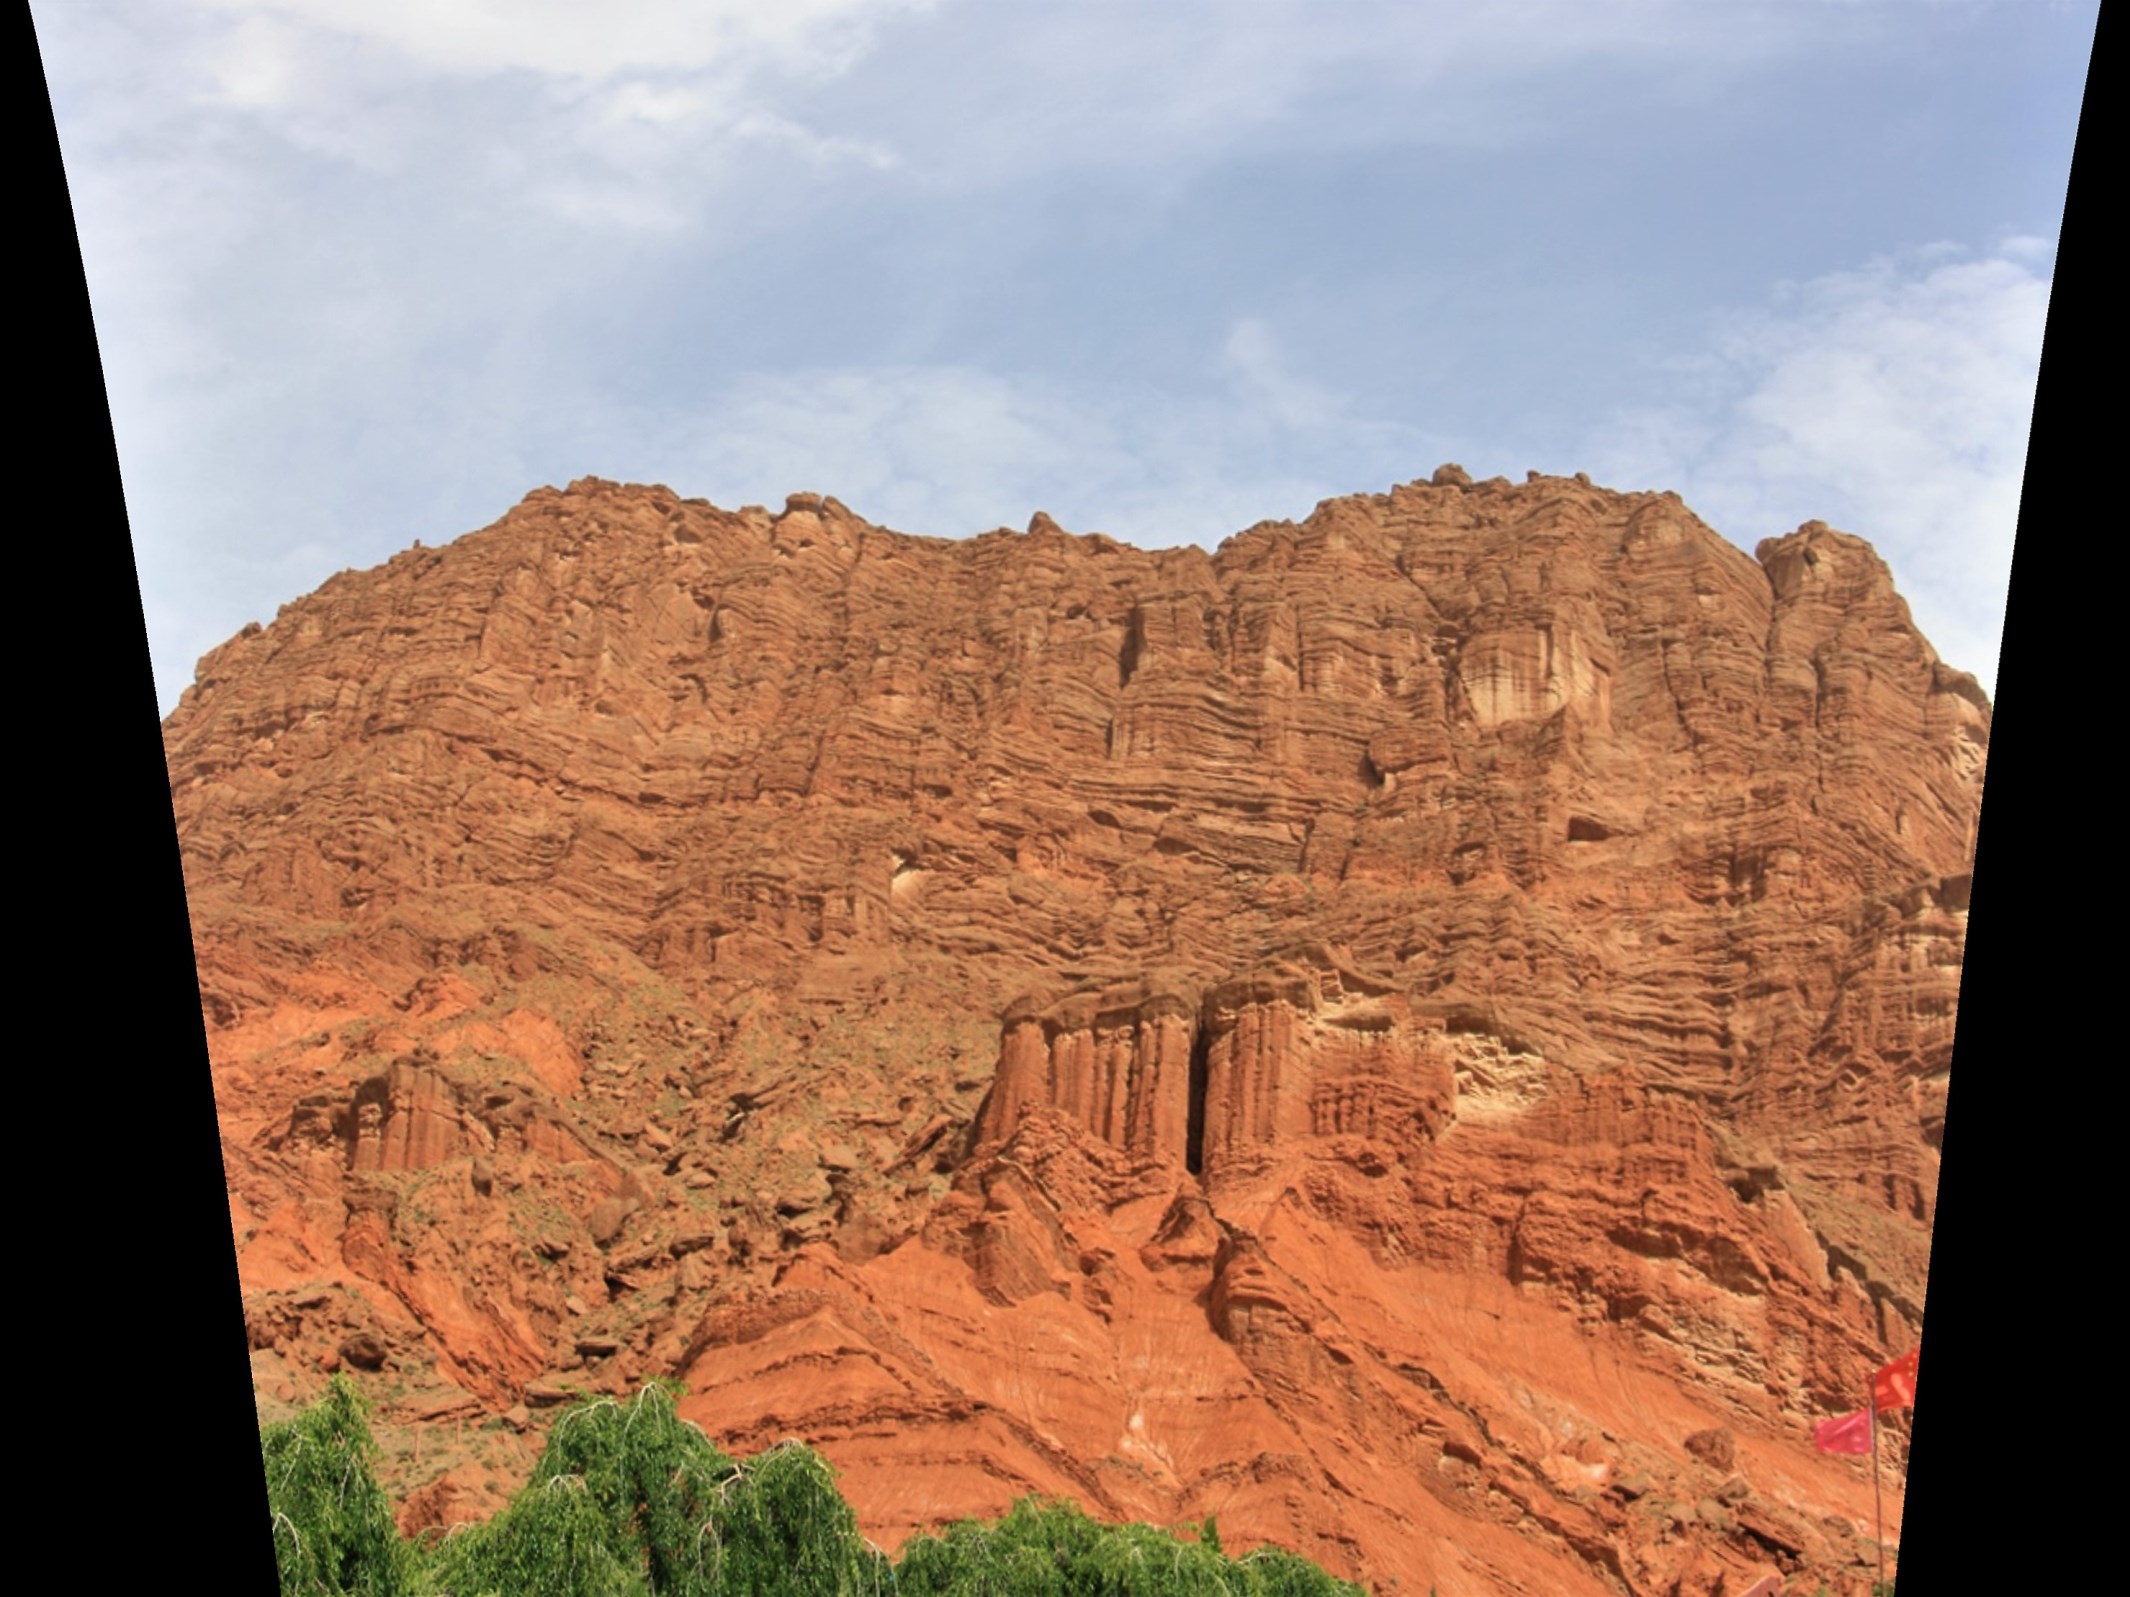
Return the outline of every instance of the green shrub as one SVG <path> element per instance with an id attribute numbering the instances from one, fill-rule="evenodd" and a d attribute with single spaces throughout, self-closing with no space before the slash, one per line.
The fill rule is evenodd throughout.
<path id="1" fill-rule="evenodd" d="M 914 1537 L 904 1550 L 896 1589 L 907 1597 L 1360 1597 L 1359 1588 L 1341 1582 L 1293 1554 L 1266 1548 L 1232 1561 L 1223 1553 L 1210 1520 L 1195 1542 L 1144 1524 L 1109 1526 L 1091 1519 L 1072 1503 L 1023 1499 L 998 1523 L 964 1520 L 935 1535 Z"/>

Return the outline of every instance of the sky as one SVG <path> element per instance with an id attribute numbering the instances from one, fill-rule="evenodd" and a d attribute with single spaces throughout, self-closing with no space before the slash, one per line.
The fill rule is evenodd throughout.
<path id="1" fill-rule="evenodd" d="M 489 525 L 535 488 L 589 476 L 661 484 L 730 509 L 826 492 L 874 523 L 941 537 L 1026 525 L 1034 512 L 1146 547 L 1200 544 L 1460 463 L 1476 476 L 1587 473 L 1618 490 L 1670 490 L 1744 549 L 1817 518 L 1872 541 L 1939 656 L 1993 688 L 2035 380 L 2097 0 L 1162 0 L 777 0 L 32 0 L 95 315 L 161 709 L 171 710 L 201 654 L 335 574 Z"/>

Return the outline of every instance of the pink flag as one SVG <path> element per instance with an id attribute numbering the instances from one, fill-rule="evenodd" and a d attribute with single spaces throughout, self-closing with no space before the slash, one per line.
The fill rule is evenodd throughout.
<path id="1" fill-rule="evenodd" d="M 1862 1455 L 1871 1452 L 1871 1416 L 1869 1410 L 1860 1410 L 1848 1415 L 1818 1422 L 1814 1429 L 1815 1444 L 1820 1450 L 1832 1453 Z"/>

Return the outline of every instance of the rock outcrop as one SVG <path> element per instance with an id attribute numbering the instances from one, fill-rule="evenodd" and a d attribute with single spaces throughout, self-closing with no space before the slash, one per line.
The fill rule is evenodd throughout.
<path id="1" fill-rule="evenodd" d="M 957 542 L 888 532 L 810 494 L 772 515 L 592 480 L 534 493 L 494 527 L 333 580 L 210 655 L 165 730 L 263 1414 L 344 1364 L 408 1393 L 403 1423 L 438 1434 L 479 1413 L 528 1456 L 555 1395 L 681 1374 L 693 1418 L 740 1451 L 798 1433 L 823 1446 L 876 1541 L 1041 1489 L 1135 1518 L 1218 1517 L 1228 1546 L 1275 1539 L 1387 1591 L 1714 1592 L 1766 1566 L 1851 1584 L 1870 1566 L 1868 1481 L 1809 1447 L 1810 1420 L 1854 1407 L 1864 1373 L 1919 1336 L 1990 707 L 1972 679 L 1938 662 L 1867 544 L 1814 523 L 1744 555 L 1668 494 L 1616 494 L 1574 478 L 1477 482 L 1453 469 L 1199 549 L 1143 551 L 1049 521 Z M 484 1499 L 440 1433 L 398 1482 L 419 1521 Z"/>

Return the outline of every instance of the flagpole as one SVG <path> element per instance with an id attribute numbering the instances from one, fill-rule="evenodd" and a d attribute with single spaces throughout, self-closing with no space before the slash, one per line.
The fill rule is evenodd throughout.
<path id="1" fill-rule="evenodd" d="M 1878 1565 L 1878 1590 L 1873 1597 L 1884 1597 L 1885 1582 L 1885 1551 L 1879 1469 L 1879 1428 L 1877 1420 L 1877 1400 L 1875 1391 L 1871 1394 L 1868 1406 L 1871 1418 L 1873 1483 L 1874 1489 L 1875 1531 Z"/>

